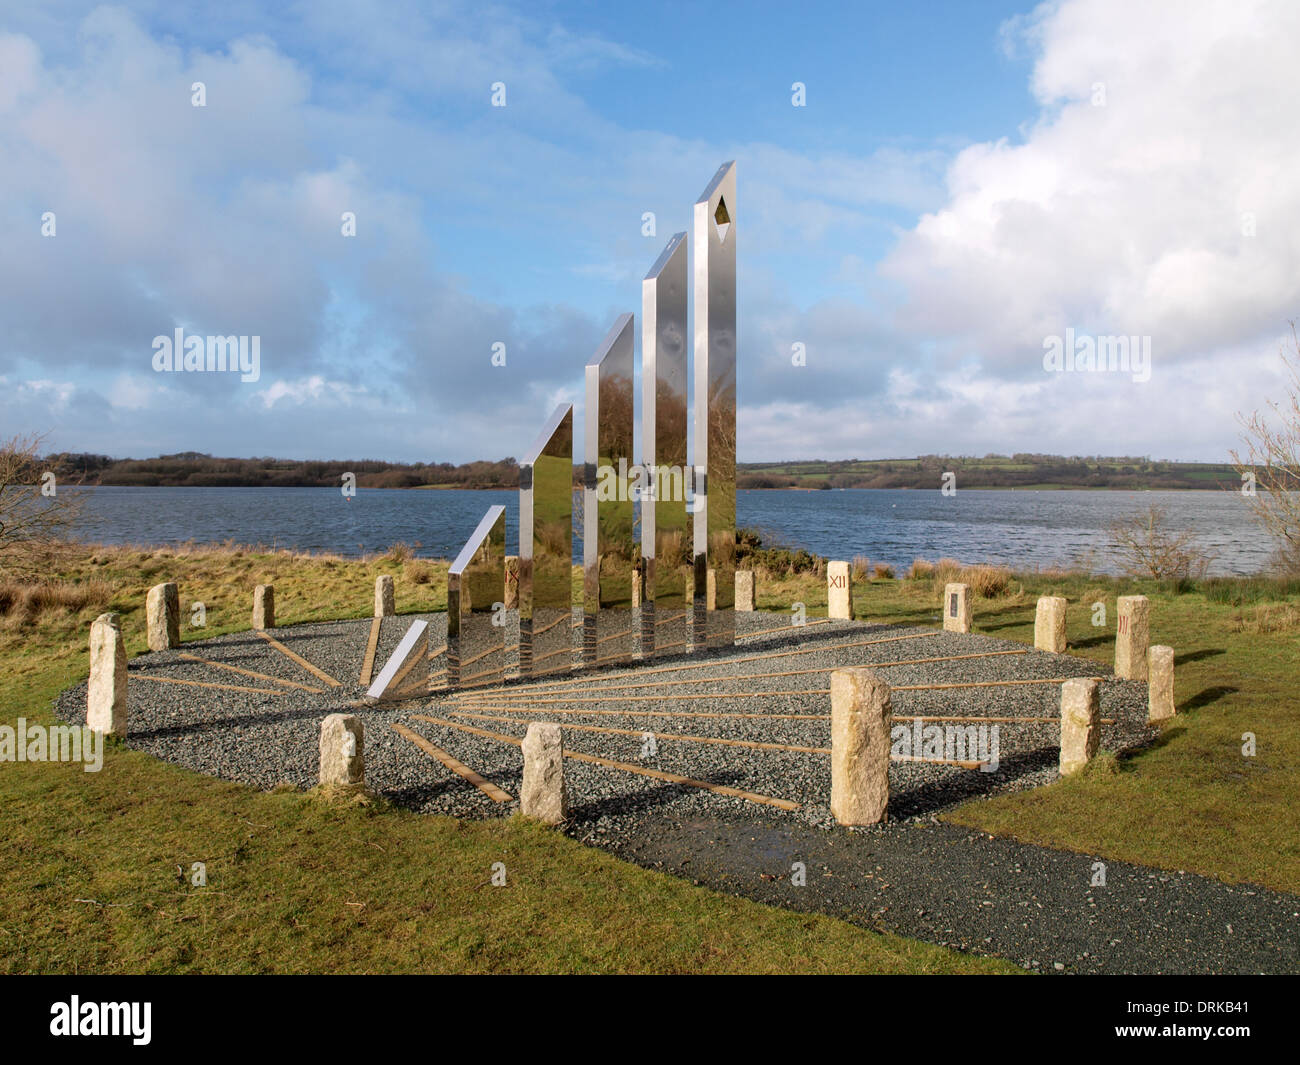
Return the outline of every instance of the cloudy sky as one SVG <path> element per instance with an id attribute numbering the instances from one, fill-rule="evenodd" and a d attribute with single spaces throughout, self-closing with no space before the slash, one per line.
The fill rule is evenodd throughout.
<path id="1" fill-rule="evenodd" d="M 7 0 L 0 22 L 0 436 L 48 430 L 50 448 L 140 457 L 188 449 L 224 455 L 460 461 L 522 454 L 557 401 L 580 402 L 581 368 L 619 312 L 640 310 L 640 280 L 722 161 L 737 160 L 741 460 L 1031 451 L 1221 460 L 1239 437 L 1235 413 L 1261 407 L 1285 386 L 1279 351 L 1300 308 L 1300 62 L 1300 3 L 1080 0 L 1029 7 L 1003 2 L 851 4 L 352 2 L 182 4 Z M 260 379 L 154 371 L 154 337 L 185 334 L 260 336 Z M 1043 364 L 1050 337 L 1136 337 L 1151 350 L 1150 374 L 1051 372 Z M 492 365 L 493 344 L 505 344 L 506 366 Z"/>

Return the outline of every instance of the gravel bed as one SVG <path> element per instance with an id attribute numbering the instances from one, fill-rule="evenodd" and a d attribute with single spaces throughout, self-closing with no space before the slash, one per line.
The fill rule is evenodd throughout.
<path id="1" fill-rule="evenodd" d="M 614 845 L 638 831 L 642 816 L 744 816 L 757 810 L 829 828 L 829 755 L 678 741 L 669 733 L 817 748 L 829 747 L 829 702 L 826 672 L 768 677 L 758 675 L 874 663 L 893 686 L 1098 675 L 1094 662 L 1033 651 L 943 662 L 912 662 L 917 659 L 1025 649 L 1020 645 L 981 635 L 957 635 L 928 629 L 839 622 L 793 627 L 785 614 L 738 614 L 736 650 L 661 659 L 647 667 L 594 669 L 574 685 L 557 676 L 531 686 L 564 690 L 519 703 L 490 692 L 439 694 L 398 704 L 359 705 L 364 693 L 358 681 L 371 621 L 364 619 L 274 629 L 275 638 L 341 683 L 330 687 L 249 631 L 185 644 L 181 650 L 143 655 L 130 663 L 128 743 L 168 762 L 257 787 L 313 787 L 318 769 L 318 723 L 328 712 L 355 712 L 366 725 L 367 787 L 397 803 L 418 810 L 471 818 L 504 816 L 518 803 L 496 803 L 394 732 L 393 723 L 407 725 L 512 795 L 518 796 L 523 758 L 517 746 L 411 717 L 418 713 L 519 738 L 532 718 L 635 731 L 635 735 L 567 729 L 569 749 L 799 804 L 791 813 L 741 798 L 574 760 L 565 762 L 576 836 Z M 999 770 L 993 774 L 926 762 L 895 762 L 891 767 L 891 819 L 922 819 L 966 799 L 1055 780 L 1057 725 L 1050 723 L 999 724 Z M 1052 685 L 895 692 L 894 714 L 1057 717 L 1060 690 Z M 1101 687 L 1102 713 L 1117 722 L 1103 727 L 1102 745 L 1115 751 L 1148 742 L 1145 685 L 1110 680 Z M 431 651 L 446 644 L 445 613 L 389 617 L 382 621 L 375 675 L 414 620 L 427 621 Z M 184 652 L 323 690 L 318 695 L 186 660 Z M 65 721 L 84 722 L 85 683 L 62 694 L 56 708 Z M 201 688 L 148 681 L 149 676 L 219 683 L 264 691 Z M 813 719 L 678 716 L 682 714 L 809 714 Z M 628 697 L 707 693 L 717 698 L 691 700 Z M 517 643 L 517 614 L 506 625 L 507 644 Z M 650 674 L 649 669 L 702 664 L 702 668 Z M 493 715 L 506 721 L 457 715 L 460 711 Z M 651 751 L 643 736 L 645 731 L 658 734 Z M 431 662 L 435 672 L 446 665 L 442 654 Z M 506 695 L 520 683 L 511 681 L 497 690 Z M 600 695 L 598 704 L 570 701 Z M 658 684 L 629 691 L 627 684 Z"/>

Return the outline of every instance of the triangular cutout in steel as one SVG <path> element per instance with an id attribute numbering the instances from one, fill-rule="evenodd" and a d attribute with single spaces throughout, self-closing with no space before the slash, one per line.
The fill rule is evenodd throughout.
<path id="1" fill-rule="evenodd" d="M 724 199 L 720 197 L 714 215 L 714 219 L 720 242 L 724 244 L 731 224 L 731 220 Z"/>

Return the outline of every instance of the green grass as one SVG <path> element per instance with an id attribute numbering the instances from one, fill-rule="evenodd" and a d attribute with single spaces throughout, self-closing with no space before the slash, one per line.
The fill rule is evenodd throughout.
<path id="1" fill-rule="evenodd" d="M 0 971 L 11 972 L 464 972 L 995 972 L 1013 967 L 870 931 L 831 918 L 772 909 L 637 868 L 520 820 L 474 823 L 412 814 L 377 803 L 337 806 L 297 792 L 258 792 L 165 765 L 127 748 L 114 748 L 99 775 L 62 765 L 0 764 L 6 827 L 0 859 Z M 1155 747 L 1045 788 L 968 804 L 948 814 L 950 821 L 1035 843 L 1295 892 L 1300 890 L 1300 698 L 1293 685 L 1300 668 L 1300 606 L 1295 585 L 1264 580 L 1207 581 L 1178 596 L 1167 586 L 1094 577 L 1018 575 L 1004 596 L 975 601 L 975 630 L 1031 644 L 1035 600 L 1042 593 L 1068 597 L 1070 652 L 1112 665 L 1115 595 L 1141 591 L 1153 599 L 1152 639 L 1176 648 L 1178 714 Z M 143 651 L 143 601 L 148 585 L 165 578 L 179 581 L 185 620 L 194 601 L 206 602 L 209 626 L 183 629 L 190 640 L 247 627 L 253 584 L 273 581 L 282 623 L 369 614 L 374 575 L 396 575 L 399 612 L 442 609 L 442 564 L 410 559 L 405 552 L 359 561 L 246 550 L 143 551 L 102 549 L 68 557 L 52 573 L 86 594 L 50 601 L 27 619 L 16 605 L 0 621 L 0 665 L 7 682 L 3 720 L 49 721 L 52 697 L 85 674 L 88 624 L 104 608 L 122 611 L 131 655 Z M 856 586 L 856 614 L 869 621 L 936 624 L 940 600 L 932 582 L 876 580 Z M 824 578 L 760 575 L 759 607 L 785 611 L 804 601 L 810 617 L 826 613 Z M 196 889 L 177 873 L 207 862 L 209 886 Z M 491 864 L 507 866 L 507 887 L 489 886 Z M 1091 626 L 1092 602 L 1106 603 L 1107 625 Z M 1242 733 L 1257 735 L 1258 755 L 1242 757 Z"/>
<path id="2" fill-rule="evenodd" d="M 946 815 L 950 821 L 1035 843 L 1170 869 L 1193 871 L 1229 882 L 1245 882 L 1300 893 L 1300 695 L 1295 686 L 1300 670 L 1300 612 L 1292 583 L 1242 579 L 1240 595 L 1224 595 L 1225 581 L 1204 582 L 1201 589 L 1176 596 L 1161 584 L 1076 576 L 1020 575 L 1009 596 L 974 602 L 974 629 L 979 632 L 1032 645 L 1036 598 L 1044 593 L 1067 596 L 1069 650 L 1113 670 L 1116 594 L 1147 594 L 1152 600 L 1151 641 L 1175 648 L 1177 718 L 1166 724 L 1155 747 L 1119 760 L 1114 773 L 1092 773 L 1033 790 L 967 804 Z M 939 618 L 939 600 L 927 582 L 876 581 L 855 590 L 856 616 L 870 620 L 927 623 Z M 1092 602 L 1106 603 L 1107 625 L 1092 626 Z M 1242 755 L 1243 733 L 1256 736 L 1257 752 L 1253 758 Z M 792 589 L 778 586 L 778 598 Z"/>
<path id="3" fill-rule="evenodd" d="M 1019 971 L 1014 966 L 868 930 L 830 917 L 789 912 L 714 892 L 628 864 L 520 819 L 475 823 L 409 813 L 378 802 L 340 804 L 292 791 L 259 792 L 173 767 L 124 747 L 110 747 L 99 774 L 62 764 L 0 763 L 0 795 L 7 816 L 0 851 L 0 971 L 10 973 L 257 972 L 807 972 L 986 973 Z M 209 627 L 183 631 L 187 640 L 247 626 L 253 584 L 274 581 L 279 621 L 368 615 L 376 573 L 397 573 L 399 611 L 431 610 L 442 605 L 438 565 L 393 557 L 356 561 L 251 551 L 100 551 L 65 558 L 55 575 L 93 592 L 85 605 L 0 616 L 0 669 L 7 680 L 3 720 L 51 721 L 50 700 L 85 674 L 89 622 L 103 609 L 121 610 L 130 654 L 143 651 L 143 599 L 148 585 L 164 578 L 180 581 L 185 618 L 193 601 L 207 603 Z M 207 864 L 208 886 L 192 887 L 186 875 L 195 861 Z M 506 864 L 506 886 L 490 885 L 494 862 Z"/>

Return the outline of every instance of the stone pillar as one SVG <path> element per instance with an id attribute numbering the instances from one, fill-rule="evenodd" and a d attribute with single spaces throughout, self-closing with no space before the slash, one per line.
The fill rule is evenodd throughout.
<path id="1" fill-rule="evenodd" d="M 643 571 L 641 565 L 639 564 L 633 567 L 631 578 L 631 608 L 638 609 L 642 606 L 643 590 Z"/>
<path id="2" fill-rule="evenodd" d="M 177 583 L 168 582 L 156 585 L 148 592 L 146 606 L 148 647 L 152 651 L 161 651 L 174 648 L 180 645 L 179 598 Z"/>
<path id="3" fill-rule="evenodd" d="M 737 570 L 735 576 L 735 609 L 739 612 L 753 612 L 756 608 L 756 576 L 753 570 Z"/>
<path id="4" fill-rule="evenodd" d="M 1117 605 L 1117 634 L 1115 652 L 1115 675 L 1122 679 L 1147 681 L 1147 655 L 1149 643 L 1150 605 L 1146 595 L 1118 596 Z"/>
<path id="5" fill-rule="evenodd" d="M 324 718 L 321 724 L 319 747 L 320 759 L 319 782 L 322 787 L 339 787 L 359 789 L 364 786 L 365 763 L 364 752 L 364 727 L 358 716 L 347 714 L 331 714 Z"/>
<path id="6" fill-rule="evenodd" d="M 943 629 L 950 632 L 968 633 L 972 630 L 973 610 L 969 586 L 964 583 L 947 583 L 945 587 L 943 602 Z"/>
<path id="7" fill-rule="evenodd" d="M 520 795 L 521 811 L 523 816 L 554 825 L 562 823 L 568 816 L 567 799 L 564 776 L 562 735 L 560 726 L 552 723 L 532 722 L 528 727 L 522 746 L 524 759 L 523 777 Z"/>
<path id="8" fill-rule="evenodd" d="M 1174 694 L 1174 650 L 1169 646 L 1157 645 L 1149 648 L 1148 657 L 1148 671 L 1149 701 L 1148 720 L 1152 722 L 1164 720 L 1173 717 L 1176 713 Z"/>
<path id="9" fill-rule="evenodd" d="M 864 666 L 833 670 L 830 683 L 832 704 L 831 727 L 831 810 L 838 823 L 845 825 L 862 825 L 878 823 L 886 819 L 888 806 L 892 716 L 890 687 L 878 674 Z"/>
<path id="10" fill-rule="evenodd" d="M 381 575 L 376 578 L 374 596 L 374 616 L 379 618 L 395 615 L 395 585 L 394 578 L 390 575 Z"/>
<path id="11" fill-rule="evenodd" d="M 1064 682 L 1061 689 L 1061 728 L 1059 770 L 1062 776 L 1071 775 L 1083 769 L 1097 753 L 1100 736 L 1100 714 L 1098 684 L 1094 679 L 1076 678 Z"/>
<path id="12" fill-rule="evenodd" d="M 1035 623 L 1035 649 L 1055 653 L 1063 653 L 1067 650 L 1066 635 L 1066 617 L 1067 601 L 1064 597 L 1044 596 L 1037 600 Z"/>
<path id="13" fill-rule="evenodd" d="M 104 613 L 92 623 L 90 638 L 90 673 L 87 698 L 87 725 L 92 731 L 123 737 L 127 731 L 127 663 L 125 647 L 120 627 L 120 616 L 116 613 Z"/>
<path id="14" fill-rule="evenodd" d="M 716 569 L 711 567 L 707 569 L 706 588 L 706 608 L 711 611 L 716 609 L 716 600 L 717 582 Z"/>
<path id="15" fill-rule="evenodd" d="M 271 629 L 275 627 L 274 594 L 274 589 L 272 585 L 258 585 L 255 589 L 253 602 L 252 627 L 257 630 Z"/>
<path id="16" fill-rule="evenodd" d="M 845 561 L 828 561 L 827 568 L 828 617 L 832 619 L 841 619 L 850 620 L 854 618 L 852 598 L 852 586 L 850 564 Z"/>
<path id="17" fill-rule="evenodd" d="M 505 582 L 503 603 L 505 609 L 511 610 L 519 609 L 519 589 L 520 557 L 506 555 L 505 560 Z"/>

